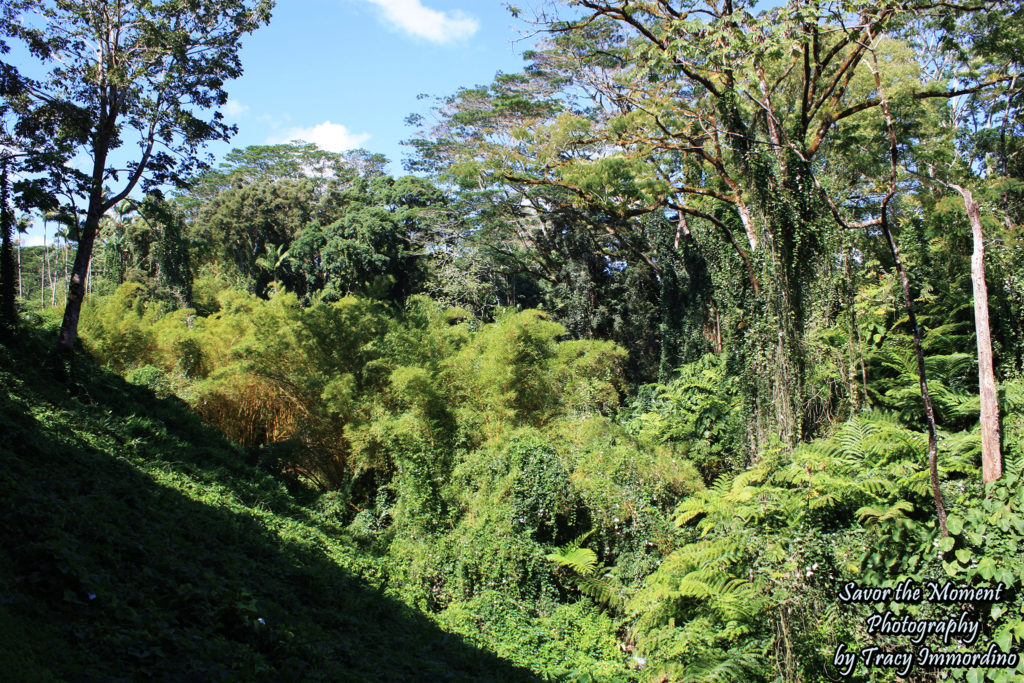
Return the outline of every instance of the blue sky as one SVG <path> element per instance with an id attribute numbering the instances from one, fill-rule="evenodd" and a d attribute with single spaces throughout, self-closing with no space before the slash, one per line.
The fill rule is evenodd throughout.
<path id="1" fill-rule="evenodd" d="M 519 71 L 524 42 L 515 42 L 527 25 L 512 18 L 500 0 L 279 0 L 271 23 L 246 39 L 241 55 L 245 75 L 227 86 L 231 99 L 223 112 L 240 130 L 230 145 L 210 147 L 219 156 L 231 148 L 301 138 L 333 151 L 361 147 L 385 154 L 392 162 L 392 172 L 400 174 L 403 149 L 399 143 L 414 133 L 403 122 L 411 112 L 425 112 L 430 102 L 416 99 L 419 94 L 446 95 L 461 87 L 491 82 L 497 71 Z"/>
<path id="2" fill-rule="evenodd" d="M 227 119 L 238 126 L 238 133 L 231 142 L 212 145 L 207 149 L 219 159 L 232 148 L 302 139 L 334 151 L 360 147 L 386 155 L 391 161 L 391 173 L 402 174 L 403 141 L 414 134 L 403 122 L 411 112 L 427 113 L 429 100 L 418 100 L 418 95 L 444 96 L 464 86 L 489 83 L 497 72 L 514 72 L 522 68 L 521 53 L 530 43 L 520 40 L 529 27 L 509 14 L 501 0 L 278 0 L 271 22 L 244 40 L 241 56 L 245 74 L 226 85 L 231 99 L 223 110 Z M 38 224 L 22 237 L 24 245 L 42 244 L 42 224 Z"/>

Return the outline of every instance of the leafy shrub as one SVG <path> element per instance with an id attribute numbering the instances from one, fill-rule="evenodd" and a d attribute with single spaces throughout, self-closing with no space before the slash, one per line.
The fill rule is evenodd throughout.
<path id="1" fill-rule="evenodd" d="M 745 431 L 738 381 L 727 372 L 725 356 L 706 355 L 698 361 L 679 368 L 677 377 L 666 384 L 650 386 L 634 403 L 628 415 L 630 431 L 643 443 L 650 446 L 668 446 L 676 457 L 688 460 L 698 468 L 708 483 L 745 465 Z"/>
<path id="2" fill-rule="evenodd" d="M 467 601 L 454 604 L 438 615 L 438 623 L 444 628 L 461 635 L 471 642 L 493 649 L 499 655 L 539 673 L 549 680 L 592 682 L 637 680 L 625 667 L 625 657 L 615 637 L 615 622 L 583 601 L 566 604 L 536 604 L 516 599 L 498 591 L 486 591 Z"/>
<path id="3" fill-rule="evenodd" d="M 161 398 L 169 396 L 171 393 L 170 383 L 164 371 L 151 365 L 146 365 L 134 369 L 128 372 L 125 377 L 128 382 L 148 388 Z"/>

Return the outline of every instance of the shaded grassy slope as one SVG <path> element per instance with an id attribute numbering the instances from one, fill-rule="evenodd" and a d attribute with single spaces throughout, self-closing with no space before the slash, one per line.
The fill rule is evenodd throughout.
<path id="1" fill-rule="evenodd" d="M 266 679 L 271 680 L 534 680 L 532 675 L 439 629 L 433 622 L 383 594 L 383 573 L 375 559 L 328 522 L 318 519 L 270 475 L 245 463 L 247 455 L 204 426 L 176 399 L 159 399 L 78 357 L 70 387 L 57 384 L 40 367 L 51 335 L 28 329 L 11 349 L 0 346 L 0 666 L 8 680 L 120 680 L 152 676 L 164 680 Z"/>

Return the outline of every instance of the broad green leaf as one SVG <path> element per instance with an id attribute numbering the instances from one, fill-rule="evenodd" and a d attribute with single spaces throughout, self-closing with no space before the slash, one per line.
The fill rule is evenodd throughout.
<path id="1" fill-rule="evenodd" d="M 954 535 L 959 535 L 963 529 L 963 521 L 958 515 L 950 515 L 947 520 L 947 527 L 950 533 Z"/>

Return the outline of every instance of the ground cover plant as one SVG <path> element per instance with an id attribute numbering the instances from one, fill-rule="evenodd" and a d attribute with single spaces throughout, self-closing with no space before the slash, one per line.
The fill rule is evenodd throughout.
<path id="1" fill-rule="evenodd" d="M 37 360 L 31 350 L 40 340 L 38 331 L 27 331 L 18 345 L 3 350 L 3 469 L 0 496 L 2 507 L 3 658 L 5 674 L 19 680 L 131 680 L 147 676 L 170 679 L 366 680 L 370 679 L 535 680 L 536 676 L 474 646 L 388 596 L 378 558 L 358 551 L 347 533 L 302 504 L 279 480 L 246 463 L 246 453 L 202 423 L 176 399 L 158 398 L 83 359 L 75 368 L 72 390 L 54 385 L 48 374 L 26 369 Z"/>

